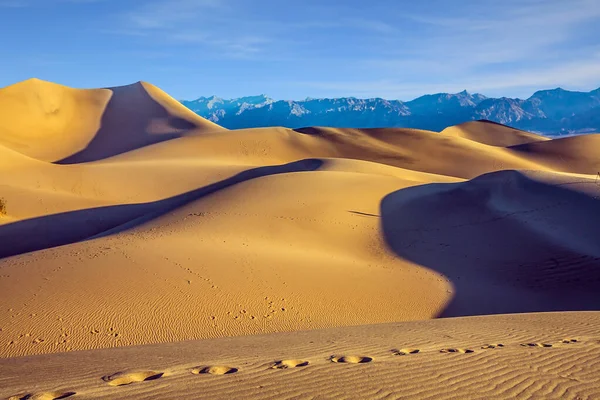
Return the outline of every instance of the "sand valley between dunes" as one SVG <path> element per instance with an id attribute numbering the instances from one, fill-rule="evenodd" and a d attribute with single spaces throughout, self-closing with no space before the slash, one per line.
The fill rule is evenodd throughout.
<path id="1" fill-rule="evenodd" d="M 486 121 L 472 121 L 437 132 L 398 128 L 366 129 L 311 127 L 294 130 L 280 127 L 228 130 L 195 114 L 155 86 L 145 82 L 117 88 L 82 90 L 34 79 L 0 88 L 0 398 L 176 398 L 185 392 L 194 398 L 527 398 L 599 399 L 600 247 L 600 133 L 551 139 Z"/>

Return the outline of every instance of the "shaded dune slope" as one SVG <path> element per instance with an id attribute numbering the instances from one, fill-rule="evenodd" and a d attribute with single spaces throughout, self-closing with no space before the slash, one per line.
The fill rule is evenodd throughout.
<path id="1" fill-rule="evenodd" d="M 194 134 L 212 131 L 224 131 L 225 129 L 195 114 L 156 87 L 145 82 L 139 82 L 129 86 L 111 88 L 112 96 L 103 114 L 100 129 L 86 148 L 59 161 L 62 164 L 68 164 L 98 160 L 139 148 L 151 144 L 175 138 L 187 134 Z"/>
<path id="2" fill-rule="evenodd" d="M 545 167 L 551 168 L 557 171 L 566 171 L 576 173 L 595 175 L 600 172 L 600 134 L 589 134 L 555 139 L 549 141 L 530 143 L 510 147 L 510 151 L 517 156 L 527 158 Z"/>
<path id="3" fill-rule="evenodd" d="M 454 137 L 440 134 L 436 132 L 401 128 L 361 129 L 316 127 L 299 129 L 296 131 L 317 137 L 329 144 L 334 146 L 338 157 L 365 159 L 398 167 L 436 174 L 465 178 L 471 178 L 489 171 L 508 168 L 515 169 L 536 168 L 526 157 L 516 157 L 504 149 L 483 144 L 459 137 Z"/>
<path id="4" fill-rule="evenodd" d="M 323 161 L 307 159 L 279 166 L 269 166 L 246 170 L 224 180 L 172 197 L 147 203 L 122 205 L 114 205 L 96 208 L 90 208 L 58 214 L 54 214 L 3 225 L 0 231 L 0 242 L 4 244 L 0 249 L 0 258 L 57 246 L 91 238 L 98 235 L 106 235 L 113 234 L 125 229 L 129 229 L 145 221 L 150 220 L 209 194 L 244 181 L 267 175 L 303 171 L 317 170 Z M 73 229 L 64 230 L 65 225 Z"/>
<path id="5" fill-rule="evenodd" d="M 449 316 L 519 312 L 570 310 L 592 310 L 600 308 L 600 301 L 596 294 L 600 288 L 600 247 L 597 240 L 600 235 L 600 187 L 591 179 L 576 181 L 563 177 L 551 183 L 546 183 L 547 174 L 530 174 L 514 171 L 501 171 L 484 175 L 467 182 L 452 184 L 432 184 L 404 189 L 386 196 L 381 203 L 382 227 L 386 241 L 399 256 L 440 272 L 451 280 L 457 293 L 442 315 Z M 581 191 L 572 190 L 571 186 L 583 186 Z"/>

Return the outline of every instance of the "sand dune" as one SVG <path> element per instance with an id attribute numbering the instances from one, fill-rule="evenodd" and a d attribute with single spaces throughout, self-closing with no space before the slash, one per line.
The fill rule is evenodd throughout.
<path id="1" fill-rule="evenodd" d="M 504 169 L 538 169 L 539 165 L 506 149 L 481 143 L 460 137 L 445 135 L 436 132 L 401 128 L 369 129 L 321 128 L 305 128 L 297 131 L 317 137 L 336 149 L 336 157 L 362 159 L 413 170 L 468 179 L 487 172 Z"/>
<path id="2" fill-rule="evenodd" d="M 443 313 L 447 316 L 539 311 L 600 309 L 600 300 L 596 295 L 600 282 L 600 250 L 597 239 L 600 232 L 600 218 L 598 200 L 600 188 L 592 178 L 580 179 L 575 183 L 571 176 L 554 177 L 553 183 L 547 182 L 548 173 L 529 173 L 514 171 L 500 171 L 480 176 L 467 182 L 452 184 L 432 184 L 408 188 L 388 195 L 381 203 L 382 228 L 387 242 L 400 257 L 430 268 L 446 276 L 454 283 L 456 294 Z M 575 191 L 578 185 L 588 191 Z"/>
<path id="3" fill-rule="evenodd" d="M 567 171 L 575 173 L 595 175 L 600 171 L 600 159 L 598 156 L 600 145 L 600 134 L 574 136 L 556 139 L 550 141 L 525 144 L 511 147 L 510 150 L 519 157 L 525 157 L 547 168 L 550 168 L 556 171 Z"/>
<path id="4" fill-rule="evenodd" d="M 524 131 L 486 120 L 470 121 L 444 129 L 440 134 L 464 138 L 481 143 L 493 146 L 505 147 L 509 146 L 546 141 L 551 140 L 543 136 Z"/>
<path id="5" fill-rule="evenodd" d="M 11 355 L 155 342 L 376 322 L 434 317 L 449 298 L 450 286 L 442 276 L 397 259 L 387 251 L 379 231 L 378 207 L 380 199 L 388 193 L 415 182 L 392 177 L 350 172 L 326 171 L 327 160 L 298 161 L 281 167 L 259 167 L 260 178 L 253 169 L 180 197 L 137 205 L 110 206 L 102 209 L 77 211 L 4 225 L 2 240 L 9 244 L 6 251 L 34 245 L 39 248 L 61 244 L 53 241 L 62 238 L 67 244 L 115 227 L 112 232 L 92 240 L 4 259 L 1 268 L 9 277 L 4 280 L 8 306 L 13 309 L 4 315 L 14 321 L 2 334 L 15 343 L 2 349 Z M 364 195 L 346 196 L 346 187 L 362 187 Z M 93 335 L 94 331 L 112 329 L 119 336 Z M 397 281 L 412 281 L 410 286 L 398 291 Z M 27 282 L 33 293 L 9 282 Z M 36 316 L 21 319 L 18 314 L 26 310 Z M 41 288 L 32 276 L 32 267 L 38 272 Z M 34 344 L 32 335 L 45 340 Z M 61 228 L 67 224 L 72 228 L 66 232 Z M 82 286 L 88 279 L 96 284 Z M 150 322 L 153 330 L 142 328 Z M 317 167 L 320 173 L 309 172 Z"/>
<path id="6" fill-rule="evenodd" d="M 155 399 L 198 398 L 223 399 L 239 398 L 258 399 L 336 398 L 371 399 L 592 399 L 600 397 L 600 312 L 578 312 L 571 313 L 522 314 L 444 319 L 253 336 L 239 337 L 55 354 L 14 359 L 0 359 L 0 368 L 3 372 L 0 397 L 20 399 L 27 395 L 40 396 L 35 398 L 84 398 Z"/>
<path id="7" fill-rule="evenodd" d="M 12 378 L 3 380 L 10 393 L 55 398 L 71 392 L 107 397 L 114 386 L 153 379 L 157 381 L 117 395 L 121 398 L 146 396 L 143 387 L 164 388 L 171 366 L 150 365 L 148 349 L 133 354 L 140 363 L 105 364 L 135 345 L 157 344 L 151 352 L 175 351 L 183 359 L 172 367 L 196 361 L 184 357 L 191 345 L 165 345 L 170 342 L 461 316 L 523 312 L 598 310 L 600 282 L 600 198 L 598 134 L 550 140 L 488 122 L 471 122 L 439 133 L 412 129 L 262 128 L 228 131 L 202 119 L 153 86 L 144 82 L 113 89 L 78 90 L 32 79 L 0 90 L 0 294 L 0 358 L 60 353 L 30 360 L 46 365 L 62 362 L 82 373 L 60 384 L 47 374 L 38 384 Z M 380 342 L 372 336 L 395 338 L 385 326 L 327 332 L 364 341 L 366 347 L 334 349 L 319 335 L 314 355 L 275 335 L 264 339 L 275 343 L 269 375 L 281 368 L 292 371 L 310 357 L 309 371 L 330 376 L 313 356 L 335 350 L 338 362 L 365 364 L 384 382 L 406 364 L 378 364 L 383 354 L 396 361 L 389 349 L 371 353 Z M 469 332 L 482 332 L 476 318 L 403 325 L 402 331 L 416 340 L 396 345 L 397 355 L 423 346 L 424 330 L 449 325 L 465 339 L 451 343 L 438 338 L 427 349 L 469 349 Z M 522 332 L 539 336 L 546 327 L 565 337 L 559 321 L 589 321 L 572 334 L 585 336 L 598 317 L 593 313 L 496 317 L 489 324 L 517 324 Z M 214 373 L 235 377 L 258 359 L 238 357 L 219 342 L 201 342 L 216 351 L 176 386 Z M 487 398 L 546 393 L 548 386 L 514 389 L 537 377 L 488 370 L 503 381 Z M 366 397 L 398 397 L 399 385 L 377 393 L 353 374 L 337 376 L 365 388 Z M 464 368 L 464 376 L 490 362 L 509 362 L 524 350 L 516 344 L 509 358 L 484 358 Z M 403 384 L 409 396 L 418 397 L 427 382 L 425 372 L 414 370 L 414 386 Z M 452 374 L 450 363 L 438 370 L 434 358 L 419 366 L 433 374 Z M 467 393 L 476 393 L 476 382 L 456 376 L 450 380 Z M 509 333 L 493 338 L 486 330 L 482 337 L 489 344 L 516 339 Z M 585 358 L 574 356 L 556 368 L 580 368 Z M 255 398 L 268 397 L 285 384 L 277 381 L 272 391 L 249 390 Z M 18 357 L 0 361 L 20 375 Z M 239 387 L 272 377 L 258 372 Z M 529 361 L 534 368 L 559 361 L 541 358 Z M 330 385 L 332 397 L 345 395 L 330 380 L 318 384 Z M 217 384 L 218 396 L 242 395 Z M 242 339 L 223 340 L 242 349 L 251 344 Z M 83 353 L 69 351 L 124 347 L 124 349 Z M 572 398 L 588 389 L 585 384 L 568 392 Z M 102 372 L 102 386 L 86 380 Z M 300 394 L 303 386 L 291 386 L 289 397 Z M 303 341 L 313 336 L 297 333 Z M 570 386 L 559 379 L 559 388 Z"/>
<path id="8" fill-rule="evenodd" d="M 68 163 L 86 162 L 104 158 L 150 144 L 178 137 L 191 130 L 198 131 L 220 130 L 224 129 L 196 115 L 156 87 L 144 82 L 122 87 L 85 90 L 75 89 L 36 79 L 31 79 L 0 90 L 0 144 L 13 149 L 31 157 L 46 161 Z"/>

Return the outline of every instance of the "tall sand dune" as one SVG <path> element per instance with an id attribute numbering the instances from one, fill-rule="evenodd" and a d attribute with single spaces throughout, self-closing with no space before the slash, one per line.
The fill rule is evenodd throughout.
<path id="1" fill-rule="evenodd" d="M 449 376 L 439 381 L 476 394 L 477 380 L 459 378 L 454 365 L 425 357 L 420 368 L 402 362 L 378 363 L 378 359 L 405 360 L 389 351 L 413 348 L 435 351 L 496 343 L 491 331 L 482 331 L 477 318 L 405 324 L 406 342 L 386 327 L 340 329 L 321 334 L 297 333 L 299 340 L 277 335 L 255 340 L 214 338 L 499 313 L 598 310 L 600 283 L 600 198 L 598 134 L 550 140 L 488 122 L 472 122 L 440 133 L 413 129 L 361 129 L 314 127 L 295 130 L 279 127 L 229 131 L 202 119 L 150 84 L 142 83 L 112 89 L 79 90 L 32 79 L 0 90 L 0 358 L 11 374 L 2 376 L 2 395 L 59 397 L 72 391 L 89 397 L 138 398 L 149 394 L 142 388 L 162 388 L 172 374 L 175 388 L 189 384 L 188 379 L 239 369 L 239 385 L 201 384 L 214 397 L 245 397 L 234 388 L 247 388 L 248 397 L 267 398 L 284 387 L 276 368 L 263 373 L 258 363 L 281 361 L 284 369 L 307 357 L 315 365 L 304 381 L 320 382 L 314 388 L 343 398 L 339 383 L 346 379 L 364 389 L 362 397 L 398 397 L 400 383 L 385 383 L 391 388 L 377 393 L 351 370 L 336 376 L 325 368 L 374 356 L 372 373 L 384 382 L 398 371 L 412 368 L 413 383 L 400 380 L 409 398 L 444 396 L 443 385 L 426 393 L 430 376 Z M 554 378 L 555 386 L 515 367 L 528 357 L 532 370 L 553 362 L 565 370 L 578 369 L 595 355 L 589 326 L 598 326 L 596 313 L 509 316 L 486 319 L 492 327 L 518 325 L 519 334 L 499 333 L 497 339 L 514 344 L 514 352 L 485 351 L 489 356 L 443 353 L 441 357 L 467 357 L 464 375 L 498 362 L 508 369 L 489 369 L 489 378 L 502 380 L 488 397 L 543 395 L 552 387 L 569 399 L 590 392 L 590 384 Z M 575 323 L 573 332 L 591 346 L 585 356 L 566 353 L 531 358 L 539 348 L 518 345 L 520 341 L 557 340 L 569 334 L 566 323 Z M 20 356 L 34 356 L 26 365 L 59 365 L 65 379 L 60 383 L 54 375 L 23 374 Z M 149 354 L 173 352 L 182 362 L 151 363 Z M 352 338 L 342 349 L 327 343 L 327 335 Z M 297 397 L 303 387 L 298 380 L 281 397 Z M 295 345 L 295 340 L 318 343 L 316 353 Z M 460 340 L 444 340 L 442 332 L 459 332 Z M 109 392 L 126 380 L 135 389 Z M 211 339 L 195 344 L 164 344 L 194 339 Z M 114 348 L 124 348 L 75 354 L 69 351 Z M 189 350 L 192 346 L 213 351 L 202 355 Z M 381 344 L 391 338 L 383 351 L 368 346 Z M 585 376 L 594 374 L 594 365 L 585 367 Z M 151 344 L 158 346 L 139 349 L 128 346 Z M 427 343 L 430 328 L 438 336 Z M 568 357 L 570 364 L 559 364 L 560 356 Z M 245 368 L 257 373 L 243 378 Z M 552 330 L 553 338 L 539 336 Z M 334 354 L 334 364 L 323 357 Z"/>
<path id="2" fill-rule="evenodd" d="M 524 144 L 511 147 L 512 152 L 519 157 L 526 157 L 546 168 L 550 168 L 556 171 L 566 171 L 583 174 L 597 175 L 600 170 L 600 159 L 599 155 L 600 143 L 600 134 L 589 134 L 555 139 L 550 141 Z"/>
<path id="3" fill-rule="evenodd" d="M 448 316 L 542 311 L 595 310 L 600 308 L 597 292 L 600 287 L 600 247 L 597 239 L 600 235 L 600 187 L 592 178 L 575 180 L 568 176 L 555 177 L 551 183 L 547 181 L 548 173 L 530 173 L 514 171 L 500 171 L 480 176 L 470 181 L 453 184 L 431 184 L 408 188 L 388 195 L 381 203 L 382 228 L 387 242 L 398 256 L 441 273 L 454 283 L 456 294 L 442 314 Z"/>
<path id="4" fill-rule="evenodd" d="M 150 144 L 178 137 L 190 131 L 208 131 L 225 129 L 198 116 L 156 87 L 144 82 L 122 87 L 85 90 L 75 89 L 36 79 L 32 79 L 0 89 L 0 144 L 37 159 L 68 164 L 91 161 L 104 158 Z"/>

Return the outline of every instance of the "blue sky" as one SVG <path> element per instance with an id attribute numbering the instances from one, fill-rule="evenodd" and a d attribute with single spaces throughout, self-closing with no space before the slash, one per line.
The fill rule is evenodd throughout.
<path id="1" fill-rule="evenodd" d="M 528 97 L 536 90 L 559 87 L 574 90 L 591 90 L 600 86 L 600 0 L 299 0 L 0 0 L 0 87 L 33 77 L 81 88 L 118 86 L 141 80 L 152 82 L 180 100 L 215 94 L 225 98 L 264 93 L 276 99 L 352 96 L 409 100 L 426 93 L 469 91 L 491 96 Z"/>

